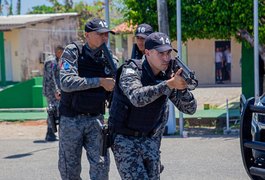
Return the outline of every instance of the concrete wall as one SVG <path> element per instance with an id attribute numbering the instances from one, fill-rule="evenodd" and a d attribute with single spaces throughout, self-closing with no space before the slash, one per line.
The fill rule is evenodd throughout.
<path id="1" fill-rule="evenodd" d="M 182 49 L 182 60 L 187 63 L 190 68 L 195 71 L 196 76 L 199 81 L 199 84 L 210 85 L 215 84 L 215 42 L 224 40 L 219 40 L 211 39 L 209 40 L 205 39 L 204 40 L 196 39 L 194 40 L 190 40 L 183 44 Z M 241 52 L 241 43 L 237 43 L 235 39 L 231 39 L 231 51 L 232 55 L 231 76 L 231 83 L 241 84 L 241 68 L 240 64 Z M 132 49 L 132 45 L 134 42 L 134 35 L 128 35 L 127 38 L 128 46 L 127 44 L 128 50 L 128 56 L 130 57 Z M 177 50 L 177 42 L 173 40 L 172 45 Z M 172 57 L 176 56 L 176 53 L 172 52 Z"/>
<path id="2" fill-rule="evenodd" d="M 4 33 L 5 41 L 11 42 L 11 52 L 13 77 L 13 81 L 21 81 L 29 79 L 35 76 L 39 76 L 43 74 L 43 63 L 40 62 L 45 60 L 43 57 L 43 53 L 48 54 L 54 54 L 54 48 L 58 45 L 65 46 L 71 42 L 77 40 L 77 33 L 78 21 L 77 17 L 64 17 L 64 18 L 43 23 L 37 23 L 33 25 L 29 25 L 25 28 L 17 29 Z"/>
<path id="3" fill-rule="evenodd" d="M 114 45 L 115 49 L 112 47 L 111 46 L 113 53 L 117 56 L 120 61 L 120 65 L 121 64 L 127 59 L 131 57 L 131 54 L 134 41 L 134 35 L 132 34 L 117 34 L 112 38 Z"/>
<path id="4" fill-rule="evenodd" d="M 242 44 L 235 41 L 237 40 L 233 39 L 231 41 L 231 50 L 232 56 L 231 73 L 231 82 L 234 83 L 240 83 L 242 82 L 242 78 L 241 63 L 242 49 Z"/>

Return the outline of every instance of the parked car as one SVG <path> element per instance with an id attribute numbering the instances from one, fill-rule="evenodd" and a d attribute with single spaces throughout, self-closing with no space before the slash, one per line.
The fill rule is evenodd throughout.
<path id="1" fill-rule="evenodd" d="M 248 174 L 251 179 L 256 180 L 265 179 L 265 95 L 261 95 L 256 101 L 255 98 L 250 98 L 247 100 L 241 95 L 241 118 L 240 133 L 240 137 L 241 153 L 244 166 Z"/>

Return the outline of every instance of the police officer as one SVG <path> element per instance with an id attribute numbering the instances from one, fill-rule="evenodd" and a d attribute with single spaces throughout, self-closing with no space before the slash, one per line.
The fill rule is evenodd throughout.
<path id="1" fill-rule="evenodd" d="M 80 49 L 75 44 L 71 44 L 66 47 L 61 59 L 62 59 L 62 65 L 60 73 L 60 79 L 62 91 L 60 105 L 60 112 L 61 116 L 59 130 L 59 171 L 63 180 L 77 180 L 81 179 L 80 175 L 81 171 L 81 161 L 82 147 L 85 147 L 87 158 L 90 164 L 89 176 L 93 180 L 101 180 L 108 179 L 109 165 L 109 156 L 101 157 L 99 152 L 100 146 L 100 142 L 102 138 L 101 133 L 101 126 L 104 120 L 103 114 L 105 113 L 105 103 L 108 96 L 108 92 L 113 90 L 115 82 L 111 76 L 111 72 L 106 65 L 102 63 L 102 58 L 104 58 L 102 51 L 96 52 L 97 48 L 108 41 L 109 32 L 114 34 L 114 32 L 108 29 L 107 23 L 103 20 L 98 18 L 94 18 L 86 23 L 85 28 L 85 34 L 86 42 Z"/>
<path id="2" fill-rule="evenodd" d="M 136 40 L 136 44 L 133 45 L 132 53 L 131 55 L 131 59 L 142 59 L 142 57 L 144 54 L 144 49 L 145 51 L 144 44 L 145 40 L 147 36 L 151 34 L 153 32 L 153 28 L 148 24 L 143 23 L 138 26 L 135 33 Z"/>
<path id="3" fill-rule="evenodd" d="M 112 149 L 117 167 L 120 175 L 122 179 L 152 179 L 157 180 L 160 176 L 160 165 L 159 161 L 160 157 L 159 148 L 160 135 L 157 135 L 157 129 L 162 124 L 161 119 L 167 118 L 167 100 L 170 99 L 177 108 L 184 113 L 191 114 L 196 112 L 197 104 L 192 93 L 187 90 L 187 84 L 184 79 L 180 76 L 182 69 L 180 69 L 175 73 L 168 77 L 164 72 L 168 69 L 172 47 L 167 34 L 156 32 L 149 35 L 145 41 L 145 54 L 142 61 L 129 61 L 118 70 L 112 104 L 110 110 L 109 125 L 114 138 Z"/>
<path id="4" fill-rule="evenodd" d="M 43 95 L 46 97 L 48 105 L 51 105 L 55 107 L 58 107 L 60 98 L 60 89 L 59 74 L 60 68 L 59 64 L 59 60 L 63 52 L 64 48 L 61 46 L 57 46 L 55 49 L 55 57 L 54 55 L 48 56 L 44 63 L 43 83 Z M 47 122 L 47 131 L 45 139 L 47 141 L 56 141 L 57 139 L 55 133 L 53 132 L 50 118 L 48 115 Z"/>
<path id="5" fill-rule="evenodd" d="M 153 29 L 149 24 L 143 23 L 144 24 L 140 24 L 136 29 L 135 35 L 136 39 L 136 44 L 134 44 L 132 51 L 131 59 L 137 59 L 142 60 L 142 58 L 145 52 L 145 48 L 144 46 L 146 37 L 152 33 L 153 33 Z M 168 113 L 166 113 L 164 117 L 163 115 L 161 118 L 161 123 L 159 127 L 158 129 L 157 127 L 157 136 L 160 135 L 160 141 L 158 141 L 160 147 L 161 143 L 161 140 L 164 133 L 165 127 L 167 123 Z M 161 166 L 160 169 L 162 174 L 163 168 L 164 170 L 164 165 L 161 164 L 161 162 L 160 162 Z M 167 108 L 168 110 L 168 107 Z"/>

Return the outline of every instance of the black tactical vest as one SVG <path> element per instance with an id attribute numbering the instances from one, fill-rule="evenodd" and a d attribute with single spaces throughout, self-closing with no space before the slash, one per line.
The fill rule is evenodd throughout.
<path id="1" fill-rule="evenodd" d="M 105 114 L 105 102 L 109 95 L 107 91 L 102 87 L 97 88 L 93 88 L 81 91 L 77 91 L 68 93 L 66 92 L 62 92 L 62 97 L 60 103 L 60 114 L 66 116 L 71 117 L 75 116 L 79 114 L 88 114 L 86 113 L 95 114 Z M 88 45 L 84 45 L 80 54 L 78 58 L 78 72 L 80 77 L 86 77 L 90 78 L 95 77 L 111 77 L 110 72 L 105 66 L 102 62 L 102 53 L 97 54 L 96 57 L 92 57 L 91 53 L 87 46 Z"/>
<path id="2" fill-rule="evenodd" d="M 164 108 L 167 99 L 166 95 L 163 95 L 157 99 L 153 102 L 143 107 L 137 107 L 133 106 L 127 97 L 123 93 L 119 86 L 119 82 L 118 81 L 121 75 L 122 67 L 118 69 L 115 88 L 111 107 L 110 112 L 110 116 L 109 121 L 115 132 L 115 128 L 117 131 L 120 129 L 124 130 L 135 131 L 147 134 L 152 132 L 159 122 L 161 116 L 164 112 Z M 133 63 L 137 64 L 138 69 L 142 72 L 141 77 L 141 81 L 143 86 L 154 85 L 158 84 L 160 80 L 165 80 L 167 77 L 161 76 L 155 77 L 147 61 L 145 60 L 142 65 L 142 67 L 139 66 L 139 61 L 135 60 L 138 61 Z M 128 62 L 132 64 L 132 60 Z"/>

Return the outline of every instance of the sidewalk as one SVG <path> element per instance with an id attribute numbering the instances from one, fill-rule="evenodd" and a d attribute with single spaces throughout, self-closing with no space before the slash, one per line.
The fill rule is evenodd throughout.
<path id="1" fill-rule="evenodd" d="M 193 115 L 188 115 L 184 114 L 184 118 L 199 119 L 207 118 L 214 119 L 226 118 L 226 99 L 228 100 L 229 106 L 229 117 L 234 119 L 235 118 L 239 118 L 240 114 L 239 109 L 239 100 L 241 92 L 241 87 L 224 87 L 200 87 L 192 91 L 197 101 L 198 105 L 197 112 Z M 47 114 L 45 108 L 39 109 L 0 109 L 0 121 L 16 121 L 37 120 L 44 120 L 47 118 Z M 204 106 L 206 103 L 209 107 L 210 105 L 210 109 L 204 111 Z M 180 115 L 176 109 L 176 119 Z M 109 117 L 106 113 L 105 118 Z"/>

